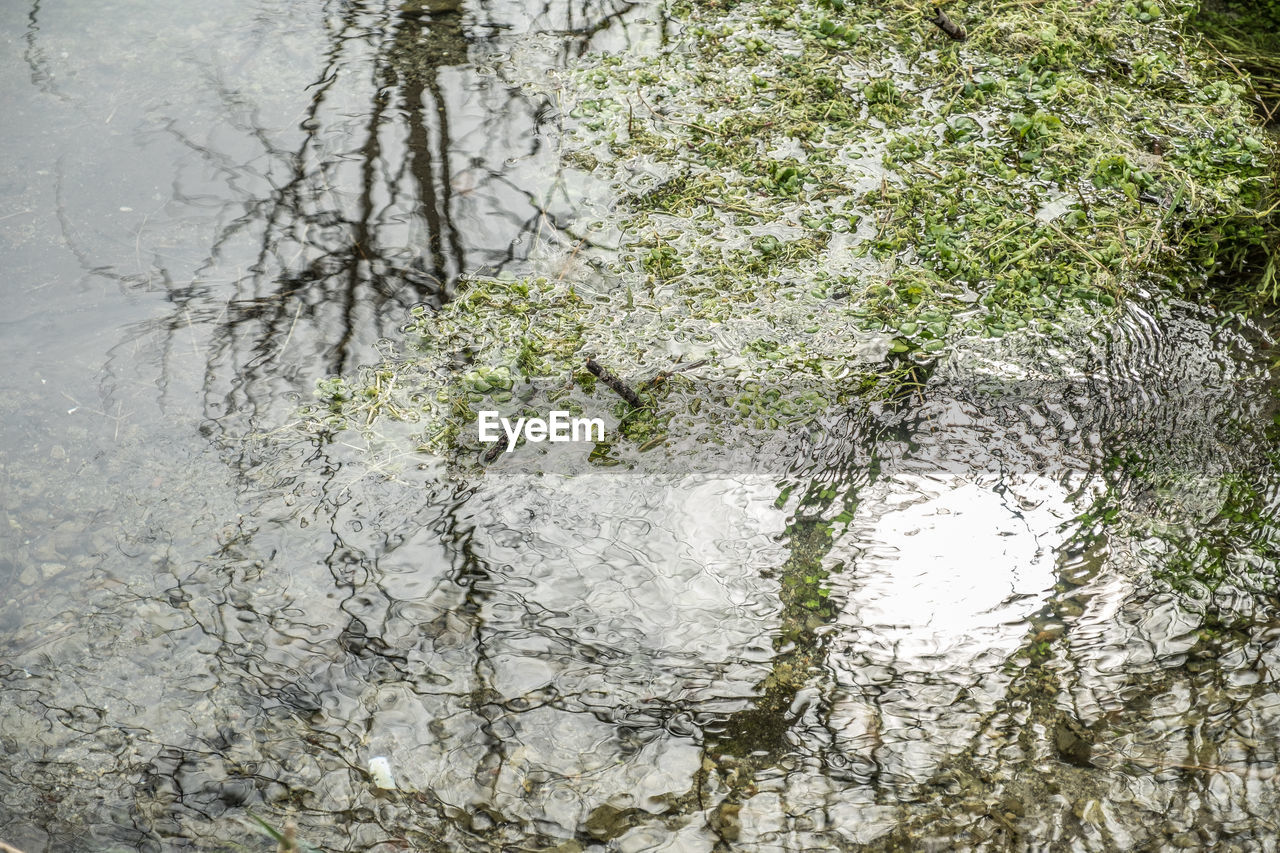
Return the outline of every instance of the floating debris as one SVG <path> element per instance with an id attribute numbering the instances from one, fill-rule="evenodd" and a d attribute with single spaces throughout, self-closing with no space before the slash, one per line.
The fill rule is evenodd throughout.
<path id="1" fill-rule="evenodd" d="M 370 759 L 368 765 L 368 771 L 375 787 L 385 790 L 396 790 L 397 786 L 387 756 L 377 756 Z"/>

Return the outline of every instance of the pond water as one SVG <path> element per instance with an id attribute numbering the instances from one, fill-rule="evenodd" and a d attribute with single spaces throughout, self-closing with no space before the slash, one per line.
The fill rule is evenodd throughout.
<path id="1" fill-rule="evenodd" d="M 599 189 L 558 166 L 559 113 L 546 84 L 579 53 L 660 41 L 664 24 L 641 4 L 216 1 L 195 5 L 130 1 L 9 6 L 3 16 L 0 251 L 5 361 L 0 442 L 0 840 L 33 851 L 275 849 L 252 816 L 323 850 L 401 850 L 1196 849 L 1275 850 L 1280 706 L 1276 583 L 1277 411 L 1267 330 L 1167 298 L 1051 339 L 962 340 L 911 399 L 836 415 L 807 433 L 735 455 L 637 471 L 507 465 L 466 476 L 388 445 L 377 459 L 341 441 L 279 440 L 318 379 L 373 361 L 416 304 L 447 301 L 460 273 L 517 271 L 574 243 L 574 215 Z M 378 790 L 365 768 L 386 756 L 396 788 Z"/>

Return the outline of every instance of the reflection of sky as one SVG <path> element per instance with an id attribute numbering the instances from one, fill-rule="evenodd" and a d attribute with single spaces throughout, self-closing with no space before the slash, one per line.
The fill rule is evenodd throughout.
<path id="1" fill-rule="evenodd" d="M 975 650 L 1000 648 L 1012 651 L 1024 639 L 1026 618 L 1042 604 L 1055 581 L 1054 528 L 1064 520 L 1064 504 L 1055 504 L 1048 497 L 1033 510 L 1014 509 L 1005 497 L 960 477 L 906 475 L 883 482 L 883 504 L 871 494 L 861 553 L 851 580 L 859 588 L 858 602 L 852 611 L 862 629 L 874 635 L 874 644 L 891 648 L 898 662 L 947 666 L 962 665 Z"/>
<path id="2" fill-rule="evenodd" d="M 766 670 L 778 618 L 777 584 L 760 576 L 786 560 L 785 513 L 774 506 L 776 486 L 762 478 L 683 478 L 663 482 L 630 474 L 590 474 L 578 477 L 508 476 L 493 480 L 469 497 L 457 520 L 482 571 L 468 588 L 480 603 L 466 636 L 440 634 L 424 664 L 450 678 L 450 688 L 436 699 L 401 692 L 376 709 L 368 727 L 371 753 L 402 756 L 395 774 L 409 786 L 429 786 L 454 802 L 472 790 L 509 812 L 536 817 L 543 808 L 568 831 L 595 806 L 625 794 L 640 799 L 689 787 L 699 761 L 690 718 L 676 708 L 743 708 Z M 479 687 L 478 676 L 504 707 L 523 709 L 500 717 L 494 726 L 507 734 L 501 767 L 487 792 L 480 772 L 492 750 L 467 729 L 473 716 L 453 699 Z M 634 730 L 634 743 L 622 738 L 619 726 Z M 532 790 L 524 783 L 530 778 L 548 779 Z M 385 559 L 379 568 L 400 572 Z"/>
<path id="3" fill-rule="evenodd" d="M 466 523 L 476 524 L 473 547 L 478 558 L 506 583 L 493 582 L 495 599 L 509 599 L 511 619 L 518 613 L 560 636 L 602 642 L 632 660 L 701 662 L 712 667 L 737 659 L 744 644 L 769 643 L 771 617 L 777 609 L 776 587 L 761 580 L 761 573 L 785 561 L 785 542 L 778 541 L 786 516 L 772 504 L 777 492 L 769 483 L 744 479 L 692 478 L 662 485 L 629 475 L 601 474 L 570 478 L 505 479 L 468 500 Z"/>
<path id="4" fill-rule="evenodd" d="M 37 418 L 55 420 L 78 403 L 80 420 L 97 411 L 148 419 L 139 406 L 159 396 L 167 419 L 201 404 L 210 418 L 295 391 L 307 392 L 316 374 L 372 361 L 377 339 L 394 335 L 413 305 L 462 272 L 517 263 L 544 243 L 573 245 L 557 228 L 573 225 L 568 192 L 558 177 L 554 69 L 583 48 L 653 38 L 654 26 L 624 23 L 614 2 L 550 4 L 534 12 L 521 3 L 470 4 L 431 20 L 399 17 L 394 3 L 378 11 L 325 2 L 271 3 L 219 0 L 194 5 L 121 0 L 111 3 L 7 4 L 0 8 L 0 28 L 11 36 L 0 48 L 0 112 L 8 118 L 0 148 L 0 330 L 0 354 L 13 367 L 3 385 L 35 399 L 25 407 Z M 421 27 L 422 55 L 406 58 L 396 39 L 411 26 Z"/>
<path id="5" fill-rule="evenodd" d="M 941 405 L 907 451 L 885 445 L 881 475 L 859 493 L 859 509 L 833 546 L 829 561 L 845 563 L 842 572 L 832 576 L 833 597 L 842 604 L 830 662 L 837 680 L 830 713 L 844 750 L 884 772 L 888 780 L 917 782 L 929 777 L 946 758 L 965 748 L 1004 695 L 1008 685 L 1007 663 L 1027 642 L 1034 619 L 1043 617 L 1056 584 L 1060 546 L 1070 533 L 1063 526 L 1075 516 L 1065 474 L 1041 463 L 1056 456 L 1059 466 L 1065 459 L 1060 447 L 1047 446 L 1032 432 L 1020 432 L 964 404 Z"/>
<path id="6" fill-rule="evenodd" d="M 663 482 L 631 473 L 590 474 L 580 477 L 505 475 L 470 496 L 458 521 L 486 575 L 471 587 L 484 598 L 476 623 L 491 688 L 504 700 L 528 703 L 542 710 L 504 716 L 516 747 L 496 784 L 504 807 L 524 812 L 516 781 L 546 771 L 583 782 L 558 782 L 534 799 L 562 804 L 566 827 L 592 807 L 593 791 L 618 790 L 636 763 L 615 761 L 633 747 L 613 740 L 597 723 L 598 715 L 641 732 L 644 750 L 677 749 L 681 728 L 666 721 L 676 704 L 695 713 L 732 713 L 750 706 L 771 666 L 780 617 L 776 571 L 792 556 L 785 532 L 790 510 L 776 507 L 777 482 L 762 476 L 701 476 Z M 842 748 L 851 758 L 872 756 L 889 773 L 918 777 L 962 744 L 1004 690 L 1003 665 L 1027 639 L 1029 621 L 1047 603 L 1054 581 L 1060 525 L 1071 516 L 1064 487 L 1023 470 L 1002 475 L 985 454 L 968 462 L 925 455 L 887 460 L 882 475 L 858 492 L 858 510 L 826 560 L 846 563 L 829 581 L 840 610 L 833 632 L 823 629 L 828 664 L 837 675 L 830 716 Z M 408 779 L 440 790 L 469 791 L 484 752 L 461 736 L 442 742 L 423 727 L 438 716 L 389 706 L 370 722 L 375 751 L 414 756 Z M 979 432 L 954 430 L 940 445 L 982 447 Z M 566 764 L 564 739 L 581 738 L 589 745 Z M 941 721 L 926 735 L 919 727 L 925 719 Z M 442 671 L 471 671 L 456 660 Z"/>

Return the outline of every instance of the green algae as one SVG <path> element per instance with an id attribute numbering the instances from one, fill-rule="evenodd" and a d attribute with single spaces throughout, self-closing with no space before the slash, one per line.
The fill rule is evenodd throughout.
<path id="1" fill-rule="evenodd" d="M 670 10 L 677 33 L 662 49 L 588 57 L 554 91 L 565 110 L 564 167 L 608 184 L 619 202 L 603 224 L 623 235 L 616 252 L 581 245 L 542 274 L 510 279 L 470 278 L 438 313 L 418 310 L 405 328 L 402 349 L 346 386 L 324 386 L 309 423 L 318 430 L 368 426 L 383 415 L 422 423 L 421 448 L 442 451 L 471 447 L 478 408 L 538 414 L 554 406 L 616 415 L 620 435 L 645 445 L 675 429 L 702 430 L 706 441 L 724 441 L 716 429 L 770 430 L 803 424 L 835 406 L 899 395 L 960 338 L 1054 329 L 1064 317 L 1105 317 L 1122 300 L 1155 290 L 1199 294 L 1210 280 L 1266 267 L 1272 240 L 1273 155 L 1238 81 L 1225 77 L 1206 46 L 1184 32 L 1191 3 L 980 2 L 947 12 L 970 33 L 967 42 L 950 41 L 909 2 L 863 5 L 793 0 L 737 3 L 678 3 Z M 588 354 L 637 385 L 680 362 L 707 359 L 704 368 L 646 396 L 646 411 L 636 414 L 584 374 Z M 598 447 L 593 459 L 618 459 Z"/>

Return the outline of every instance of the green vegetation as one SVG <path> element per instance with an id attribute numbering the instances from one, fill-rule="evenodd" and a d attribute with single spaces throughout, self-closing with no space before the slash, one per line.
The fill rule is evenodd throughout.
<path id="1" fill-rule="evenodd" d="M 1162 557 L 1153 576 L 1191 601 L 1211 602 L 1220 587 L 1268 598 L 1276 595 L 1278 579 L 1272 568 L 1280 558 L 1276 512 L 1267 493 L 1280 459 L 1274 451 L 1267 453 L 1263 467 L 1208 473 L 1186 460 L 1171 460 L 1156 448 L 1137 443 L 1108 460 L 1103 473 L 1108 489 L 1078 518 L 1084 531 L 1103 525 L 1114 535 L 1146 543 L 1160 542 Z M 1272 426 L 1261 439 L 1274 448 L 1278 430 Z"/>
<path id="2" fill-rule="evenodd" d="M 1193 27 L 1206 35 L 1226 67 L 1237 73 L 1253 97 L 1263 118 L 1273 124 L 1280 119 L 1280 4 L 1272 0 L 1212 0 L 1203 4 L 1191 21 Z"/>
<path id="3" fill-rule="evenodd" d="M 471 279 L 439 313 L 417 312 L 406 327 L 406 352 L 346 385 L 325 385 L 312 423 L 323 429 L 370 425 L 378 414 L 422 422 L 422 447 L 441 450 L 470 447 L 477 406 L 536 414 L 554 407 L 616 414 L 631 445 L 598 447 L 592 459 L 605 463 L 683 432 L 719 442 L 733 429 L 777 431 L 854 401 L 898 396 L 959 338 L 1015 336 L 1050 345 L 1064 321 L 1105 317 L 1123 299 L 1165 292 L 1246 303 L 1276 298 L 1273 155 L 1244 85 L 1187 26 L 1193 3 L 1121 0 L 1021 2 L 986 0 L 946 9 L 970 36 L 954 42 L 930 22 L 921 3 L 846 4 L 841 0 L 681 0 L 671 11 L 677 35 L 664 48 L 587 59 L 557 96 L 571 122 L 565 166 L 611 183 L 621 204 L 598 222 L 581 222 L 582 243 L 543 275 L 511 280 Z M 652 410 L 633 414 L 580 368 L 587 353 L 640 387 Z M 706 358 L 706 367 L 649 389 L 646 381 L 679 362 Z M 613 228 L 623 236 L 617 254 L 591 249 L 591 235 Z M 1209 288 L 1226 280 L 1249 282 L 1250 293 Z"/>

